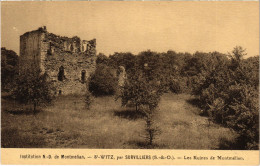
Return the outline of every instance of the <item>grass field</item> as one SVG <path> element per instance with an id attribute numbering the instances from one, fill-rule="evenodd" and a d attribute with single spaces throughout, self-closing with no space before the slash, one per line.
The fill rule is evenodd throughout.
<path id="1" fill-rule="evenodd" d="M 145 141 L 143 137 L 145 124 L 142 115 L 132 109 L 126 108 L 122 108 L 119 101 L 114 101 L 114 97 L 101 97 L 95 98 L 90 110 L 85 109 L 84 98 L 81 96 L 60 96 L 50 105 L 40 108 L 41 110 L 36 114 L 32 114 L 29 106 L 20 105 L 5 97 L 2 97 L 1 123 L 2 127 L 2 147 L 37 148 L 111 148 L 129 149 L 145 148 Z M 189 102 L 193 97 L 186 94 L 177 95 L 169 93 L 162 96 L 155 122 L 160 129 L 160 133 L 156 138 L 154 142 L 154 148 L 165 149 L 219 149 L 222 140 L 227 140 L 232 141 L 235 137 L 235 133 L 229 129 L 213 123 L 209 125 L 207 117 L 199 116 L 200 110 Z"/>

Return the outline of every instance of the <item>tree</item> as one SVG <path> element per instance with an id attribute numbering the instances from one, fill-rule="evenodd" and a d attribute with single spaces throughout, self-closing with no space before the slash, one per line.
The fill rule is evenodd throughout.
<path id="1" fill-rule="evenodd" d="M 247 55 L 246 50 L 247 49 L 243 49 L 241 46 L 237 46 L 233 49 L 231 54 L 229 53 L 230 58 L 231 56 L 232 61 L 235 61 L 240 62 L 244 57 L 245 56 Z"/>
<path id="2" fill-rule="evenodd" d="M 149 72 L 143 72 L 139 70 L 135 70 L 135 72 L 132 71 L 132 74 L 127 79 L 122 91 L 121 96 L 122 106 L 125 106 L 130 103 L 131 104 L 135 106 L 136 111 L 138 111 L 144 114 L 145 119 L 146 123 L 145 131 L 146 131 L 145 137 L 148 143 L 148 147 L 152 145 L 156 134 L 158 134 L 158 129 L 154 126 L 154 122 L 153 118 L 157 109 L 160 98 L 162 94 L 162 92 L 160 88 L 160 85 L 157 80 L 150 80 L 149 76 Z"/>
<path id="3" fill-rule="evenodd" d="M 8 89 L 13 86 L 14 79 L 17 74 L 17 72 L 18 56 L 14 51 L 10 50 L 5 49 L 7 48 L 2 47 L 1 50 L 1 83 L 2 89 Z"/>
<path id="4" fill-rule="evenodd" d="M 50 103 L 53 98 L 53 88 L 52 84 L 48 80 L 48 76 L 45 74 L 40 74 L 42 73 L 38 70 L 30 70 L 30 71 L 23 73 L 25 74 L 20 74 L 16 79 L 15 85 L 14 89 L 12 93 L 15 99 L 20 102 L 22 103 L 29 104 L 33 104 L 33 111 L 35 114 L 37 110 L 37 106 L 42 103 Z"/>
<path id="5" fill-rule="evenodd" d="M 205 76 L 205 77 L 193 91 L 194 94 L 198 95 L 203 109 L 211 114 L 214 121 L 226 126 L 236 131 L 239 135 L 236 140 L 236 143 L 230 148 L 243 149 L 258 149 L 259 125 L 259 116 L 258 109 L 259 111 L 258 94 L 259 89 L 258 78 L 258 70 L 259 60 L 252 58 L 248 60 L 244 60 L 242 56 L 246 55 L 245 51 L 242 47 L 236 46 L 230 55 L 230 61 L 219 57 L 216 62 L 208 65 L 212 67 Z"/>
<path id="6" fill-rule="evenodd" d="M 123 66 L 125 69 L 127 71 L 133 67 L 136 57 L 131 53 L 130 52 L 122 53 L 115 52 L 114 54 L 109 56 L 109 66 L 110 66 L 116 69 L 117 68 L 120 66 Z"/>
<path id="7" fill-rule="evenodd" d="M 97 56 L 96 63 L 99 64 L 103 64 L 108 65 L 108 62 L 109 58 L 104 54 L 103 53 L 99 53 Z"/>

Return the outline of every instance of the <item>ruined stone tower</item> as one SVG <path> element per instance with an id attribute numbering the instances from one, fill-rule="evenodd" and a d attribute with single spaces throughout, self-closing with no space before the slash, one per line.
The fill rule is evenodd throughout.
<path id="1" fill-rule="evenodd" d="M 86 89 L 86 82 L 91 73 L 95 71 L 96 65 L 96 40 L 94 39 L 89 41 L 83 40 L 76 36 L 71 38 L 60 36 L 48 32 L 45 26 L 38 29 L 24 34 L 20 36 L 20 46 L 19 69 L 19 73 L 24 73 L 40 69 L 42 73 L 46 73 L 51 81 L 53 82 L 56 90 L 55 93 L 60 94 L 78 94 L 85 93 Z"/>

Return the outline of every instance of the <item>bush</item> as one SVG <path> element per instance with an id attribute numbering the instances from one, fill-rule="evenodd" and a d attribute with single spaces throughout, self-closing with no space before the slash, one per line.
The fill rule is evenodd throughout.
<path id="1" fill-rule="evenodd" d="M 118 84 L 118 83 L 115 70 L 108 66 L 103 64 L 98 64 L 95 72 L 91 77 L 89 83 L 89 89 L 92 94 L 96 96 L 114 95 L 116 91 Z"/>
<path id="2" fill-rule="evenodd" d="M 180 81 L 177 79 L 173 79 L 170 84 L 169 88 L 172 93 L 174 93 L 178 94 L 182 93 L 182 88 L 180 84 Z"/>

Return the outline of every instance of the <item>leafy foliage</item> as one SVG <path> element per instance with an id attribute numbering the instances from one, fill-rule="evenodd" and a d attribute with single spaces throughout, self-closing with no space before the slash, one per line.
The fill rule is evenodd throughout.
<path id="1" fill-rule="evenodd" d="M 242 149 L 258 149 L 258 143 L 259 123 L 258 119 L 259 115 L 258 110 L 258 73 L 258 58 L 253 58 L 249 60 L 244 60 L 243 57 L 245 55 L 245 50 L 241 47 L 235 47 L 233 51 L 230 55 L 231 59 L 230 61 L 218 61 L 217 65 L 210 72 L 205 74 L 205 79 L 195 86 L 193 92 L 194 94 L 198 95 L 201 103 L 201 107 L 208 112 L 208 115 L 212 116 L 215 121 L 227 126 L 235 130 L 240 135 L 237 139 L 239 147 L 235 148 Z M 254 59 L 254 62 L 251 60 Z M 251 76 L 250 78 L 247 76 Z"/>
<path id="2" fill-rule="evenodd" d="M 136 107 L 136 111 L 140 111 L 141 113 L 145 115 L 146 126 L 145 131 L 145 139 L 147 140 L 149 148 L 153 143 L 154 139 L 159 130 L 154 126 L 154 122 L 153 117 L 158 106 L 162 92 L 160 88 L 160 83 L 155 79 L 151 79 L 149 70 L 144 68 L 144 71 L 139 70 L 135 68 L 135 69 L 130 72 L 131 73 L 126 82 L 123 88 L 121 95 L 122 106 L 127 106 L 125 105 L 129 104 Z"/>
<path id="3" fill-rule="evenodd" d="M 33 70 L 29 72 L 29 71 L 24 74 L 20 74 L 16 79 L 14 90 L 12 92 L 13 95 L 16 100 L 22 103 L 31 104 L 33 104 L 34 108 L 34 113 L 36 110 L 38 105 L 44 103 L 49 103 L 54 98 L 52 88 L 53 88 L 52 83 L 48 81 L 48 77 L 44 73 L 43 76 L 39 70 Z"/>
<path id="4" fill-rule="evenodd" d="M 91 77 L 89 83 L 89 89 L 92 94 L 96 96 L 111 95 L 115 94 L 117 87 L 118 83 L 117 82 L 117 78 L 115 75 L 115 71 L 110 67 L 104 64 L 98 64 L 95 72 Z"/>
<path id="5" fill-rule="evenodd" d="M 122 106 L 127 106 L 125 105 L 130 104 L 136 106 L 136 111 L 142 105 L 146 105 L 150 107 L 150 109 L 153 109 L 157 107 L 160 97 L 162 93 L 160 90 L 160 84 L 155 80 L 150 80 L 149 77 L 149 71 L 148 73 L 144 73 L 139 70 L 135 70 L 128 74 L 129 75 L 122 92 L 121 96 L 120 96 L 122 100 Z"/>
<path id="6" fill-rule="evenodd" d="M 96 63 L 99 64 L 103 64 L 108 65 L 108 60 L 109 60 L 107 56 L 105 54 L 101 53 L 100 52 L 97 56 Z"/>
<path id="7" fill-rule="evenodd" d="M 18 72 L 17 65 L 18 67 L 18 56 L 15 52 L 11 50 L 7 50 L 6 48 L 2 47 L 1 50 L 1 88 L 7 90 L 12 88 L 13 86 L 14 79 Z"/>
<path id="8" fill-rule="evenodd" d="M 119 66 L 123 66 L 125 69 L 127 71 L 133 68 L 133 67 L 135 63 L 136 58 L 133 54 L 128 52 L 126 53 L 121 53 L 115 52 L 114 54 L 109 56 L 108 65 L 113 68 L 117 69 Z"/>

